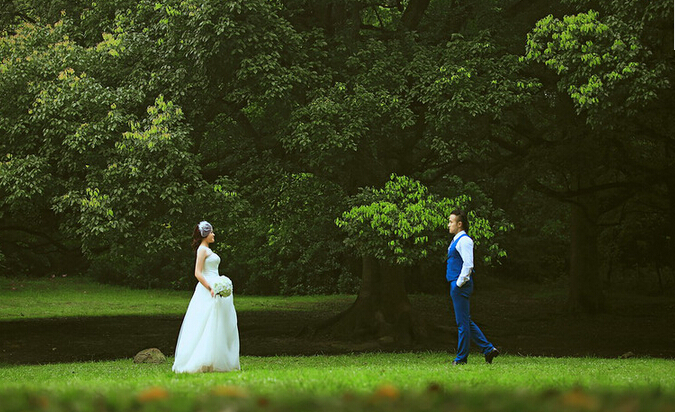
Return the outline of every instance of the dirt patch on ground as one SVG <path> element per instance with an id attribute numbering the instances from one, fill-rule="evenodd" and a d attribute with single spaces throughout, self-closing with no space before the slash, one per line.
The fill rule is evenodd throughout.
<path id="1" fill-rule="evenodd" d="M 526 287 L 493 285 L 482 289 L 478 286 L 472 300 L 472 317 L 491 341 L 505 353 L 535 356 L 584 356 L 617 357 L 630 351 L 637 356 L 675 358 L 675 296 L 641 296 L 613 293 L 607 295 L 609 306 L 606 313 L 593 316 L 573 316 L 564 311 L 564 294 L 549 292 L 543 287 Z M 173 355 L 182 317 L 173 316 L 151 317 L 117 316 L 113 317 L 50 319 L 0 322 L 0 364 L 28 364 L 132 358 L 138 351 L 155 346 L 167 355 Z M 404 347 L 374 341 L 358 342 L 322 336 L 309 339 L 299 334 L 305 326 L 319 323 L 347 308 L 331 306 L 310 311 L 270 311 L 242 312 L 238 314 L 242 355 L 260 356 L 336 354 L 370 351 L 447 351 L 450 357 L 456 347 L 456 328 L 447 295 L 431 296 L 425 295 L 411 297 L 413 305 L 428 325 L 429 337 L 425 341 Z"/>

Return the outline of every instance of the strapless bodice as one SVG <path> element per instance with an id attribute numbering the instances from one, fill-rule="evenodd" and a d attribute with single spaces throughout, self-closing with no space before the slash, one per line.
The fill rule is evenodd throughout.
<path id="1" fill-rule="evenodd" d="M 221 259 L 216 253 L 211 251 L 211 253 L 207 255 L 204 265 L 203 273 L 202 273 L 204 277 L 209 277 L 218 276 L 219 274 L 218 270 Z"/>

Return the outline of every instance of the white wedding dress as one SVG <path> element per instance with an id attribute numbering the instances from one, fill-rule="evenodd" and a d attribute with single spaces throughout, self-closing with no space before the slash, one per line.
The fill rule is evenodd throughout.
<path id="1" fill-rule="evenodd" d="M 189 373 L 240 370 L 239 358 L 239 337 L 237 323 L 237 318 L 233 302 L 233 294 L 225 298 L 218 296 L 212 297 L 209 291 L 201 283 L 197 283 L 194 294 L 191 299 L 182 323 L 176 347 L 174 364 L 172 370 L 177 373 L 185 372 Z M 212 284 L 219 277 L 218 268 L 221 258 L 207 247 L 207 253 L 202 274 L 208 283 Z"/>

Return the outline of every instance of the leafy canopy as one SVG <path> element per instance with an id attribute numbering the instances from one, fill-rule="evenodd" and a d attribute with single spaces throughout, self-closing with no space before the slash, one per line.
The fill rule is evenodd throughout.
<path id="1" fill-rule="evenodd" d="M 346 234 L 345 244 L 354 248 L 363 256 L 369 256 L 395 264 L 404 265 L 413 265 L 433 254 L 442 255 L 442 250 L 447 240 L 441 229 L 445 227 L 450 213 L 457 208 L 464 208 L 471 200 L 468 195 L 461 195 L 453 199 L 443 198 L 430 193 L 427 187 L 420 182 L 408 177 L 392 174 L 389 181 L 380 189 L 366 188 L 352 198 L 354 206 L 337 219 L 336 223 Z M 488 220 L 470 213 L 472 235 L 477 242 L 490 239 L 495 235 Z"/>

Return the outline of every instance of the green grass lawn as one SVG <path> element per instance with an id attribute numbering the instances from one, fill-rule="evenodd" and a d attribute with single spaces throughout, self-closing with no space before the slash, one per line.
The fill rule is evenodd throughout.
<path id="1" fill-rule="evenodd" d="M 292 357 L 242 357 L 242 372 L 175 375 L 171 370 L 172 359 L 161 365 L 138 365 L 127 359 L 114 361 L 37 365 L 0 365 L 0 411 L 259 411 L 474 411 L 646 411 L 675 412 L 675 361 L 649 358 L 615 359 L 500 356 L 493 365 L 486 365 L 477 353 L 472 356 L 468 365 L 450 367 L 448 353 L 382 353 L 332 356 Z M 46 317 L 129 315 L 183 315 L 191 291 L 132 290 L 68 277 L 37 280 L 0 278 L 0 321 Z M 347 307 L 354 296 L 266 297 L 237 296 L 237 311 L 277 310 L 298 311 L 328 310 Z"/>
<path id="2" fill-rule="evenodd" d="M 447 354 L 431 353 L 379 354 L 300 357 L 243 357 L 241 361 L 243 370 L 229 373 L 175 374 L 171 372 L 171 361 L 158 365 L 134 364 L 131 360 L 30 366 L 0 366 L 0 411 L 39 410 L 234 410 L 304 410 L 308 407 L 331 411 L 336 410 L 497 410 L 531 411 L 540 410 L 650 410 L 671 411 L 675 397 L 675 361 L 641 358 L 627 359 L 499 357 L 493 365 L 485 365 L 477 355 L 472 363 L 458 367 L 449 367 Z"/>
<path id="3" fill-rule="evenodd" d="M 74 389 L 100 393 L 138 391 L 150 385 L 170 388 L 173 393 L 184 395 L 206 389 L 214 385 L 235 385 L 258 395 L 273 396 L 280 393 L 329 396 L 351 392 L 359 394 L 370 393 L 380 385 L 388 383 L 407 391 L 420 392 L 433 383 L 450 390 L 481 391 L 486 389 L 542 391 L 553 388 L 565 390 L 581 387 L 592 390 L 657 390 L 675 394 L 675 361 L 649 358 L 617 359 L 577 358 L 558 358 L 501 356 L 491 365 L 485 364 L 479 355 L 472 356 L 469 364 L 456 367 L 448 365 L 450 358 L 446 353 L 386 353 L 298 357 L 241 357 L 242 371 L 227 373 L 175 374 L 171 370 L 172 359 L 161 365 L 135 364 L 129 359 L 113 361 L 41 365 L 7 366 L 0 368 L 0 387 L 65 392 Z"/>
<path id="4" fill-rule="evenodd" d="M 87 279 L 67 277 L 59 277 L 47 279 L 10 279 L 0 277 L 0 321 L 20 319 L 63 317 L 131 315 L 149 316 L 154 315 L 183 315 L 193 291 L 151 290 L 141 290 L 101 284 Z M 301 296 L 289 297 L 235 296 L 237 312 L 271 310 L 296 311 L 312 311 L 320 303 L 323 307 L 334 305 L 344 307 L 354 300 L 354 296 L 336 296 Z"/>

